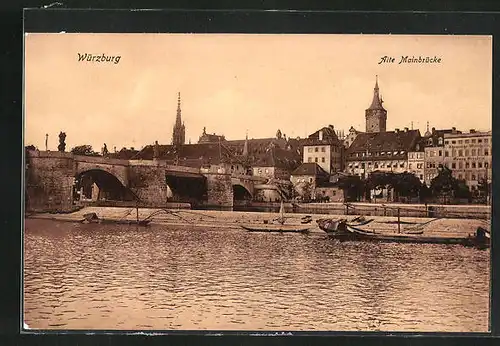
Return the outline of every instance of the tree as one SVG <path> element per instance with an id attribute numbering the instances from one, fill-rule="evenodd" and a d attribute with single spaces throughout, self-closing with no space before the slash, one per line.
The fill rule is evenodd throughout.
<path id="1" fill-rule="evenodd" d="M 471 194 L 464 180 L 459 180 L 453 177 L 450 169 L 446 167 L 440 166 L 438 175 L 432 179 L 430 187 L 433 196 L 438 197 L 440 196 L 444 198 L 449 197 L 466 198 L 470 198 Z"/>
<path id="2" fill-rule="evenodd" d="M 409 197 L 414 197 L 419 196 L 420 191 L 422 187 L 420 180 L 412 173 L 405 172 L 397 174 L 393 177 L 392 187 L 393 186 L 395 191 L 398 196 Z"/>
<path id="3" fill-rule="evenodd" d="M 360 196 L 362 195 L 365 189 L 366 182 L 361 180 L 360 176 L 351 175 L 345 176 L 340 177 L 337 184 L 339 188 L 343 189 L 346 201 L 358 201 Z"/>
<path id="4" fill-rule="evenodd" d="M 77 146 L 71 149 L 71 153 L 75 154 L 75 155 L 94 156 L 100 156 L 99 153 L 93 151 L 92 146 L 90 145 L 79 145 L 81 146 Z"/>

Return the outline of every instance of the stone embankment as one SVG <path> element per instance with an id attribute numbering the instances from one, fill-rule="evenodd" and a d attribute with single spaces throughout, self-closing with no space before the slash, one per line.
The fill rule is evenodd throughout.
<path id="1" fill-rule="evenodd" d="M 56 220 L 60 221 L 81 222 L 84 218 L 84 214 L 95 213 L 101 219 L 120 221 L 133 221 L 137 219 L 142 220 L 154 213 L 151 224 L 182 226 L 191 228 L 198 227 L 213 228 L 240 229 L 241 224 L 262 224 L 266 220 L 271 220 L 278 217 L 277 213 L 222 211 L 184 210 L 163 210 L 157 209 L 139 208 L 138 211 L 134 208 L 104 207 L 86 207 L 76 212 L 68 214 L 38 214 L 30 215 L 29 218 Z M 445 237 L 459 237 L 474 233 L 479 226 L 489 228 L 489 221 L 477 219 L 402 217 L 399 231 L 403 232 L 417 228 L 423 230 L 426 235 L 437 235 Z M 381 232 L 398 232 L 397 217 L 385 216 L 370 216 L 374 221 L 362 228 Z M 357 215 L 338 215 L 314 214 L 310 224 L 312 232 L 323 232 L 318 227 L 316 221 L 322 218 L 345 218 L 350 221 Z M 292 224 L 299 224 L 302 217 L 309 214 L 286 214 L 286 222 Z"/>

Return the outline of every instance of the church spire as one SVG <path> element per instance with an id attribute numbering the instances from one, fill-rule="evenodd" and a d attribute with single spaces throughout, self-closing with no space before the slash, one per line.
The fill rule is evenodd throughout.
<path id="1" fill-rule="evenodd" d="M 379 92 L 378 79 L 378 75 L 376 75 L 376 81 L 374 89 L 374 93 L 372 102 L 369 108 L 367 109 L 374 110 L 384 110 L 382 103 L 383 102 L 380 96 Z"/>
<path id="2" fill-rule="evenodd" d="M 177 145 L 181 145 L 185 144 L 185 126 L 183 122 L 182 123 L 181 112 L 181 101 L 180 92 L 178 92 L 177 109 L 176 119 L 175 124 L 173 130 L 172 144 Z"/>
<path id="3" fill-rule="evenodd" d="M 177 112 L 176 121 L 176 126 L 180 126 L 182 125 L 181 114 L 181 101 L 180 92 L 178 92 Z"/>

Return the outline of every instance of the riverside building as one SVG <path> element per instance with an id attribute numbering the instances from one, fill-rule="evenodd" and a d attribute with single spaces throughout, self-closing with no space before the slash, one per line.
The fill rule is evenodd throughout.
<path id="1" fill-rule="evenodd" d="M 492 171 L 491 166 L 492 158 L 491 153 L 492 147 L 491 143 L 492 135 L 491 131 L 485 132 L 480 132 L 473 129 L 467 133 L 445 134 L 444 139 L 444 166 L 448 167 L 452 172 L 453 176 L 458 179 L 463 179 L 467 185 L 472 191 L 477 190 L 478 182 L 485 178 L 490 183 L 492 179 Z"/>

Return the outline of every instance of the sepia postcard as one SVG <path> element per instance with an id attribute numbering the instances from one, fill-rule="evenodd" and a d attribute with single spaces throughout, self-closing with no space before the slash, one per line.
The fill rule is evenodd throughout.
<path id="1" fill-rule="evenodd" d="M 241 331 L 250 333 L 339 332 L 488 332 L 490 328 L 490 259 L 492 155 L 492 36 L 468 35 L 206 34 L 98 34 L 94 33 L 24 33 L 24 154 L 23 311 L 24 331 L 64 330 Z"/>

